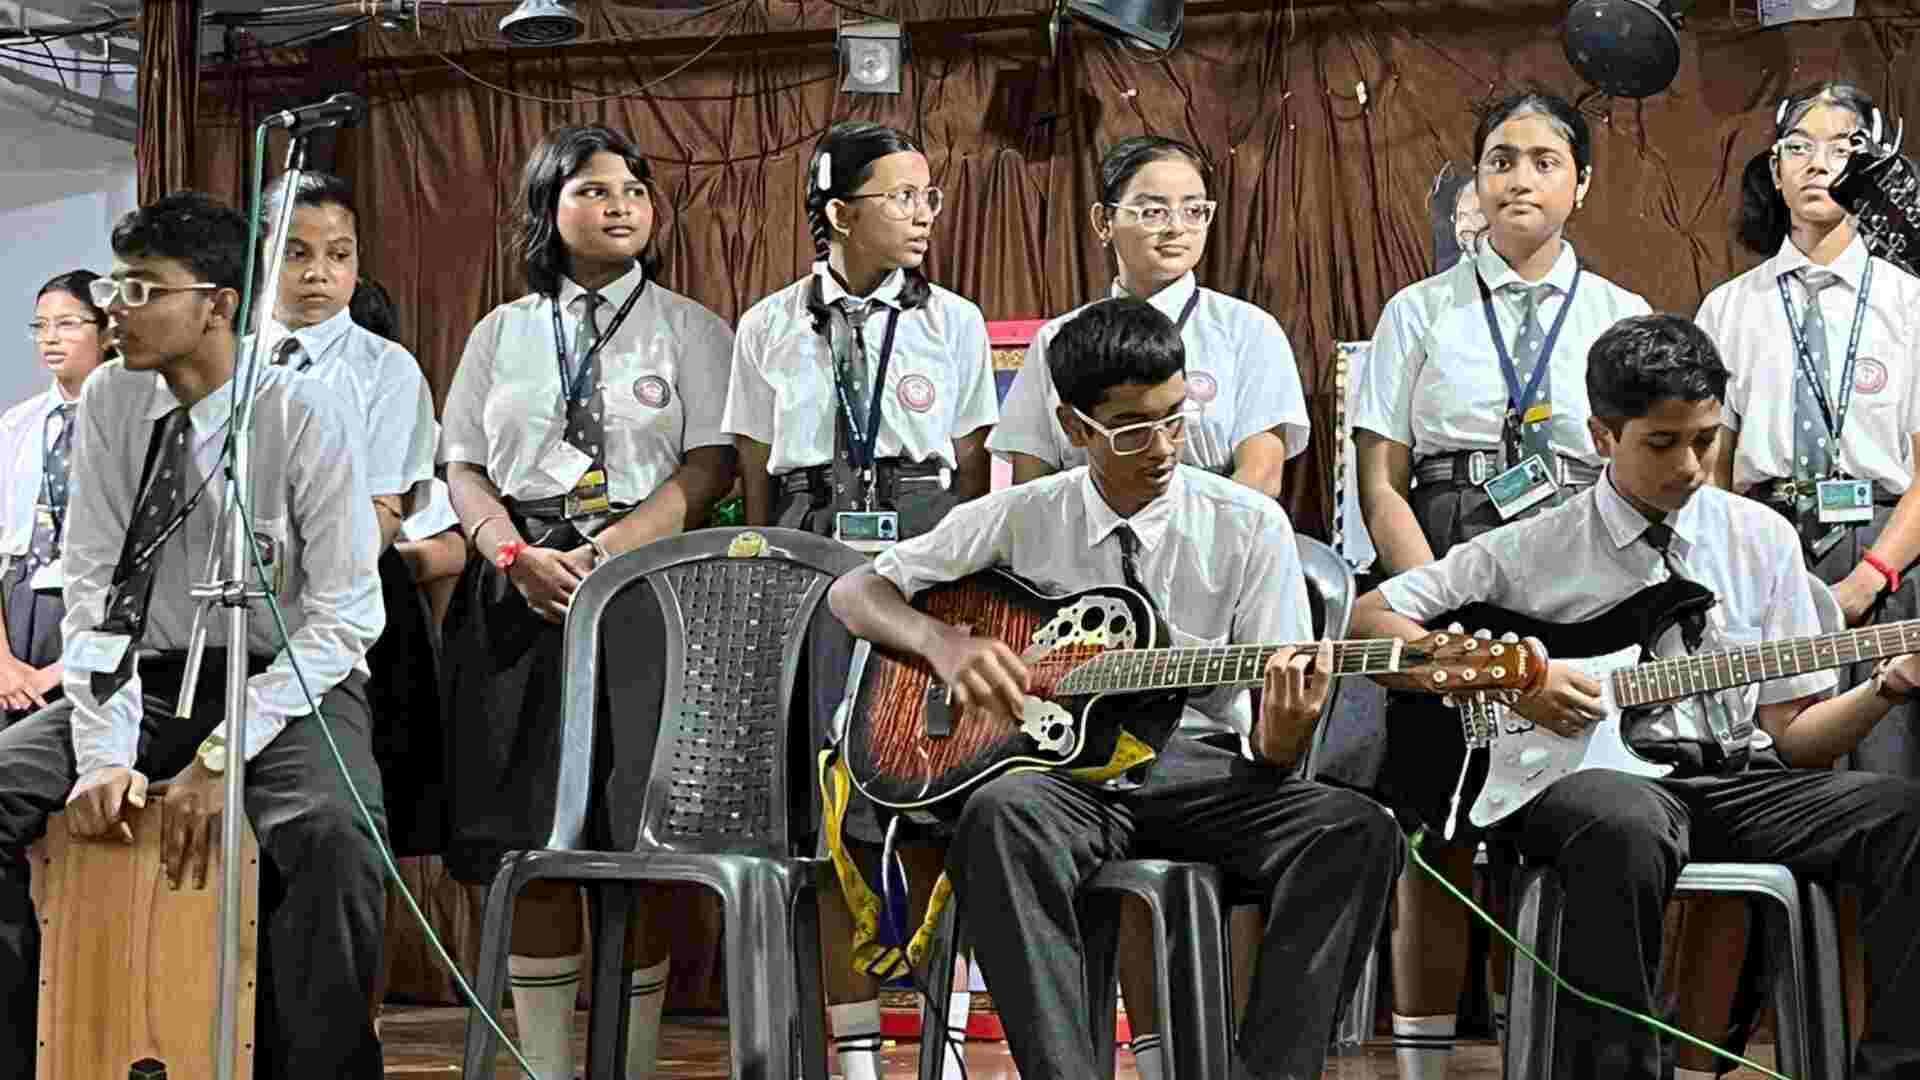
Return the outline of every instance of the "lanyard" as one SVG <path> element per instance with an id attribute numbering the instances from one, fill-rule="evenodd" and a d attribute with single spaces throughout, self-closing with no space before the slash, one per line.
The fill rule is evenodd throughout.
<path id="1" fill-rule="evenodd" d="M 1194 290 L 1185 304 L 1178 318 L 1175 322 L 1176 334 L 1183 332 L 1185 326 L 1196 307 L 1199 296 L 1199 287 L 1196 285 Z"/>
<path id="2" fill-rule="evenodd" d="M 1815 371 L 1810 351 L 1802 335 L 1799 321 L 1795 317 L 1784 274 L 1776 279 L 1791 334 L 1793 338 L 1802 376 L 1808 380 L 1830 437 L 1832 450 L 1830 457 L 1837 472 L 1839 460 L 1841 431 L 1850 406 L 1858 348 L 1868 301 L 1873 269 L 1872 261 L 1868 260 L 1858 295 L 1841 377 L 1840 393 L 1837 410 L 1829 402 L 1825 374 Z M 1809 302 L 1818 303 L 1818 296 L 1809 289 Z"/>
<path id="3" fill-rule="evenodd" d="M 1551 354 L 1574 302 L 1582 274 L 1582 269 L 1577 262 L 1575 273 L 1562 306 L 1542 345 L 1532 376 L 1523 389 L 1498 324 L 1490 290 L 1476 271 L 1475 278 L 1482 298 L 1484 314 L 1509 392 L 1510 407 L 1516 418 L 1523 421 L 1549 368 Z"/>
<path id="4" fill-rule="evenodd" d="M 570 403 L 583 401 L 591 392 L 591 388 L 583 388 L 580 384 L 585 373 L 592 368 L 592 362 L 608 341 L 612 339 L 626 319 L 646 286 L 643 280 L 618 310 L 612 322 L 582 358 L 578 368 L 569 376 L 568 349 L 563 330 L 558 294 L 552 300 L 551 313 L 561 387 L 566 400 Z M 591 311 L 588 317 L 597 319 L 597 311 Z"/>
<path id="5" fill-rule="evenodd" d="M 843 371 L 837 362 L 835 368 L 835 385 L 839 401 L 850 430 L 849 450 L 854 468 L 871 473 L 879 433 L 886 374 L 892 352 L 900 309 L 889 307 L 887 326 L 873 379 L 872 392 L 867 423 L 863 428 L 849 385 L 850 372 Z M 855 340 L 848 343 L 849 355 L 852 348 L 864 348 L 861 336 L 855 335 Z"/>

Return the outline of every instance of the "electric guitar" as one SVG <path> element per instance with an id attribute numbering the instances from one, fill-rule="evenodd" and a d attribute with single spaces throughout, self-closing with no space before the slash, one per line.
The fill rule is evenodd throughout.
<path id="1" fill-rule="evenodd" d="M 850 674 L 851 694 L 840 747 L 855 786 L 876 803 L 894 809 L 927 808 L 1015 767 L 1067 768 L 1106 765 L 1120 744 L 1122 728 L 1147 745 L 1158 747 L 1179 723 L 1189 692 L 1208 688 L 1258 686 L 1279 644 L 1170 648 L 1168 627 L 1143 595 L 1126 586 L 1106 586 L 1055 596 L 1003 570 L 990 570 L 920 593 L 913 606 L 930 616 L 1004 643 L 1021 656 L 1033 680 L 1020 717 L 1009 717 L 999 710 L 958 706 L 924 659 L 872 648 Z M 1546 672 L 1540 656 L 1517 640 L 1495 641 L 1458 634 L 1435 634 L 1407 644 L 1395 639 L 1333 642 L 1333 676 L 1369 676 L 1393 688 L 1432 693 L 1461 689 L 1520 690 L 1538 686 Z"/>
<path id="2" fill-rule="evenodd" d="M 1587 769 L 1606 768 L 1654 778 L 1672 774 L 1674 765 L 1651 759 L 1635 748 L 1629 736 L 1660 710 L 1701 707 L 1694 699 L 1721 690 L 1920 651 L 1920 619 L 1645 661 L 1650 644 L 1685 617 L 1701 616 L 1717 601 L 1713 593 L 1694 582 L 1672 579 L 1647 588 L 1605 614 L 1577 623 L 1548 623 L 1485 604 L 1470 605 L 1439 619 L 1541 640 L 1552 660 L 1563 660 L 1599 683 L 1606 716 L 1570 739 L 1540 728 L 1509 708 L 1516 695 L 1453 694 L 1454 707 L 1483 697 L 1497 706 L 1465 717 L 1469 751 L 1483 744 L 1489 751 L 1487 774 L 1472 803 L 1469 820 L 1484 828 L 1509 817 L 1562 777 Z M 1396 697 L 1391 707 L 1433 722 L 1446 721 L 1445 699 Z"/>

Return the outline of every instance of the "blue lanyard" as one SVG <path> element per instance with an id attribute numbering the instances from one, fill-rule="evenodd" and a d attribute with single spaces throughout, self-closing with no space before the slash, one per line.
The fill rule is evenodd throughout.
<path id="1" fill-rule="evenodd" d="M 1825 374 L 1815 370 L 1810 351 L 1802 335 L 1799 321 L 1795 316 L 1785 274 L 1776 279 L 1799 362 L 1801 374 L 1809 383 L 1831 441 L 1831 460 L 1837 473 L 1840 456 L 1840 437 L 1851 399 L 1858 348 L 1867 307 L 1874 263 L 1869 259 L 1861 282 L 1842 371 L 1840 393 L 1837 410 L 1830 404 L 1825 385 Z M 1809 290 L 1809 303 L 1818 303 L 1818 296 Z"/>
<path id="2" fill-rule="evenodd" d="M 591 362 L 617 332 L 628 316 L 646 286 L 644 279 L 618 310 L 612 322 L 582 357 L 578 367 L 569 374 L 568 347 L 562 326 L 561 307 L 557 293 L 552 300 L 551 313 L 562 392 L 566 402 L 573 403 L 584 401 L 592 392 L 592 388 L 581 385 L 584 375 L 592 366 Z M 589 318 L 597 319 L 597 311 L 589 311 Z"/>
<path id="3" fill-rule="evenodd" d="M 1482 298 L 1485 317 L 1508 389 L 1510 407 L 1518 420 L 1523 420 L 1547 373 L 1552 352 L 1574 302 L 1583 270 L 1576 261 L 1575 273 L 1562 306 L 1543 343 L 1533 374 L 1525 387 L 1521 387 L 1516 367 L 1510 355 L 1499 327 L 1491 293 L 1476 269 L 1475 279 Z"/>
<path id="4" fill-rule="evenodd" d="M 879 434 L 886 375 L 895 338 L 900 309 L 889 307 L 887 326 L 875 371 L 867 423 L 863 426 L 850 390 L 851 372 L 842 370 L 836 364 L 835 385 L 841 407 L 849 426 L 849 450 L 854 468 L 866 471 L 872 470 Z M 864 348 L 862 336 L 856 333 L 848 348 Z"/>

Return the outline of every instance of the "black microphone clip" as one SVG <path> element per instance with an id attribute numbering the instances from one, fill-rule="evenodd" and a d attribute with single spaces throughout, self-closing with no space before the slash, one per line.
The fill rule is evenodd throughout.
<path id="1" fill-rule="evenodd" d="M 344 128 L 356 125 L 365 114 L 367 107 L 365 99 L 358 94 L 340 91 L 320 102 L 299 106 L 272 114 L 265 119 L 264 126 L 271 128 L 284 128 L 297 135 L 334 128 Z"/>

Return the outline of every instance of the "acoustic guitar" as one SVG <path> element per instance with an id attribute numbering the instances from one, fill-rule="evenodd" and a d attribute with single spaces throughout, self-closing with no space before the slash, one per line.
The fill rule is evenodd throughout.
<path id="1" fill-rule="evenodd" d="M 926 590 L 913 603 L 924 614 L 1008 644 L 1026 663 L 1033 681 L 1019 718 L 994 709 L 959 707 L 923 659 L 873 648 L 860 669 L 840 743 L 854 785 L 881 806 L 903 810 L 935 806 L 1008 769 L 1097 767 L 1110 761 L 1124 730 L 1149 745 L 1159 745 L 1179 722 L 1189 692 L 1211 688 L 1259 686 L 1268 662 L 1286 643 L 1171 648 L 1168 627 L 1143 595 L 1126 586 L 1106 586 L 1055 596 L 1004 570 L 995 569 Z M 1521 691 L 1545 678 L 1543 659 L 1517 640 L 1495 641 L 1462 633 L 1436 633 L 1411 643 L 1392 639 L 1333 642 L 1333 676 L 1368 676 L 1392 688 L 1430 693 L 1464 690 Z"/>

